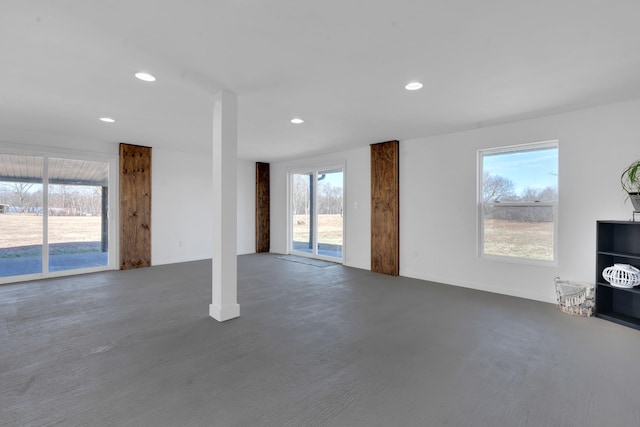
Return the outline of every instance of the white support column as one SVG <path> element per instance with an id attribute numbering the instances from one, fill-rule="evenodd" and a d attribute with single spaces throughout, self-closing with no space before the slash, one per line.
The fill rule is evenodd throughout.
<path id="1" fill-rule="evenodd" d="M 214 100 L 213 121 L 213 249 L 212 272 L 212 302 L 209 309 L 210 316 L 221 322 L 235 318 L 239 316 L 240 308 L 237 302 L 237 158 L 237 97 L 234 93 L 223 90 L 216 95 Z"/>

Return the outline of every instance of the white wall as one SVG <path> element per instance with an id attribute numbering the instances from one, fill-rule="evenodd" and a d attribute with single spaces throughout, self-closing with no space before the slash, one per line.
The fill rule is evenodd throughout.
<path id="1" fill-rule="evenodd" d="M 566 279 L 594 282 L 595 277 L 595 221 L 599 219 L 630 219 L 632 209 L 620 188 L 619 177 L 625 166 L 640 156 L 640 99 L 629 102 L 442 136 L 404 140 L 400 144 L 400 229 L 401 275 L 551 302 L 555 301 L 553 279 L 556 275 Z M 476 173 L 477 150 L 486 148 L 559 139 L 559 261 L 556 268 L 477 258 Z M 152 213 L 152 261 L 154 265 L 211 258 L 211 157 L 155 148 L 153 152 Z M 287 172 L 293 169 L 346 163 L 345 211 L 345 265 L 366 269 L 370 269 L 370 173 L 369 146 L 331 154 L 271 164 L 271 252 L 287 253 Z M 253 253 L 255 246 L 254 214 L 255 194 L 255 168 L 252 162 L 238 160 L 238 253 Z M 2 141 L 20 144 L 27 142 L 76 149 L 80 144 L 64 143 L 28 135 L 1 134 Z M 117 154 L 117 144 L 95 144 L 89 148 L 85 143 L 84 150 Z"/>
<path id="2" fill-rule="evenodd" d="M 157 265 L 211 258 L 212 254 L 212 222 L 211 218 L 212 204 L 212 161 L 209 156 L 200 156 L 192 154 L 155 148 L 152 152 L 152 264 Z"/>
<path id="3" fill-rule="evenodd" d="M 211 218 L 212 202 L 212 160 L 210 154 L 203 155 L 159 148 L 152 149 L 152 264 L 157 265 L 211 258 L 212 254 L 212 222 Z M 24 132 L 3 130 L 0 133 L 0 148 L 4 147 L 28 153 L 45 151 L 108 155 L 118 158 L 119 143 L 94 141 L 66 136 L 41 134 L 34 132 Z M 238 190 L 238 231 L 237 248 L 238 254 L 255 253 L 255 163 L 247 160 L 238 160 L 237 168 L 238 172 L 237 182 Z"/>
<path id="4" fill-rule="evenodd" d="M 255 171 L 256 167 L 254 161 L 238 160 L 237 169 L 237 183 L 238 191 L 237 208 L 238 212 L 237 217 L 237 231 L 238 235 L 237 240 L 237 254 L 246 254 L 255 253 Z"/>
<path id="5" fill-rule="evenodd" d="M 211 258 L 212 254 L 212 173 L 212 157 L 156 148 L 152 151 L 152 264 L 157 265 Z M 238 160 L 238 253 L 255 253 L 255 227 L 253 218 L 255 202 L 255 163 Z"/>
<path id="6" fill-rule="evenodd" d="M 400 142 L 400 181 L 401 275 L 551 302 L 555 302 L 554 276 L 593 283 L 595 279 L 595 222 L 599 219 L 630 219 L 632 209 L 630 203 L 625 205 L 619 182 L 620 172 L 633 160 L 640 158 L 640 100 L 442 136 L 408 140 Z M 559 139 L 559 240 L 558 267 L 551 267 L 477 258 L 477 220 L 476 216 L 477 150 L 487 148 Z"/>
<path id="7" fill-rule="evenodd" d="M 554 277 L 593 283 L 595 278 L 595 224 L 598 219 L 630 219 L 632 209 L 620 187 L 619 174 L 631 161 L 640 158 L 640 99 L 602 107 L 447 135 L 400 141 L 400 275 L 555 303 Z M 483 259 L 477 257 L 477 151 L 481 149 L 542 141 L 559 140 L 559 203 L 558 266 L 544 266 L 513 262 Z M 271 163 L 271 252 L 287 253 L 287 172 L 302 167 L 346 162 L 346 265 L 370 269 L 370 179 L 369 146 L 358 149 L 291 161 Z"/>
<path id="8" fill-rule="evenodd" d="M 344 207 L 345 228 L 344 245 L 345 265 L 365 269 L 370 269 L 370 167 L 369 146 L 327 155 L 310 157 L 296 160 L 270 163 L 270 191 L 271 253 L 288 253 L 288 245 L 287 221 L 288 217 L 287 206 L 287 188 L 288 172 L 305 168 L 319 168 L 345 164 L 345 172 Z"/>

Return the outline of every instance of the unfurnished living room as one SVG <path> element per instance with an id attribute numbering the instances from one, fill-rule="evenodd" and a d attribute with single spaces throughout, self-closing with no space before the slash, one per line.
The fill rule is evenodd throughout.
<path id="1" fill-rule="evenodd" d="M 640 3 L 632 1 L 327 1 L 314 3 L 286 0 L 156 1 L 0 0 L 0 426 L 414 426 L 499 427 L 640 426 L 640 25 Z"/>

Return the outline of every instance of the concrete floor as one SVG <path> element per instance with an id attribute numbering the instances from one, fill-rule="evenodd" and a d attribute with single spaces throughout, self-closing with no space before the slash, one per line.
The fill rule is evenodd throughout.
<path id="1" fill-rule="evenodd" d="M 553 305 L 404 278 L 389 277 L 338 265 L 322 268 L 280 260 L 267 254 L 239 256 L 239 300 L 242 317 L 220 324 L 207 316 L 210 299 L 210 260 L 121 272 L 110 272 L 0 286 L 0 426 L 382 426 L 506 426 L 640 426 L 640 332 L 595 318 L 577 318 L 561 313 Z"/>

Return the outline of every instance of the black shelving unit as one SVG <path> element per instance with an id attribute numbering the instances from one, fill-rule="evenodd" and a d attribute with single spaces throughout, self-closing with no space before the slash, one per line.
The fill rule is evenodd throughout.
<path id="1" fill-rule="evenodd" d="M 597 221 L 596 285 L 596 316 L 627 326 L 640 330 L 640 287 L 628 289 L 615 287 L 604 280 L 602 273 L 604 269 L 617 263 L 629 264 L 640 268 L 640 222 L 620 221 Z"/>

